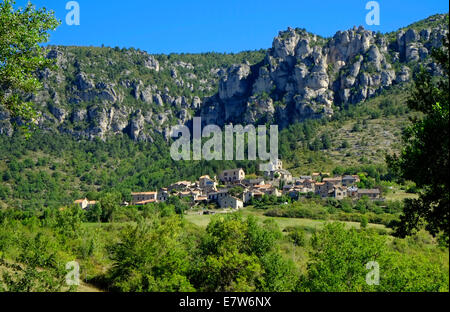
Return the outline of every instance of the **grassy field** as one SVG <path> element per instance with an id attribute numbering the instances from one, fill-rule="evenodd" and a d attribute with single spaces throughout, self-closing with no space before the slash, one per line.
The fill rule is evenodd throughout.
<path id="1" fill-rule="evenodd" d="M 385 196 L 386 200 L 395 201 L 401 201 L 405 199 L 411 198 L 412 199 L 417 199 L 419 195 L 415 194 L 407 193 L 403 191 L 394 191 L 396 192 L 391 192 L 386 194 Z"/>
<path id="2" fill-rule="evenodd" d="M 317 220 L 298 218 L 290 218 L 272 217 L 268 217 L 263 215 L 263 211 L 250 207 L 241 210 L 240 212 L 245 216 L 249 216 L 251 215 L 256 217 L 262 222 L 268 219 L 273 219 L 279 226 L 281 230 L 283 230 L 288 227 L 294 226 L 298 226 L 303 228 L 308 232 L 312 232 L 323 227 L 326 222 L 333 222 L 333 220 Z M 185 218 L 190 222 L 198 226 L 206 228 L 211 219 L 212 215 L 186 215 Z M 345 224 L 349 228 L 353 227 L 359 229 L 361 224 L 357 222 L 350 222 L 338 221 Z M 368 227 L 371 228 L 383 229 L 388 230 L 384 225 L 378 224 L 368 224 Z"/>

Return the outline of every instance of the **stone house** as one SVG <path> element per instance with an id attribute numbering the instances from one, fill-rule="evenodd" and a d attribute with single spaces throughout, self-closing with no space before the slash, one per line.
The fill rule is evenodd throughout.
<path id="1" fill-rule="evenodd" d="M 157 197 L 157 201 L 160 202 L 164 202 L 168 200 L 169 198 L 169 194 L 167 189 L 165 188 L 164 188 L 159 191 L 158 190 Z"/>
<path id="2" fill-rule="evenodd" d="M 228 196 L 228 189 L 223 189 L 216 192 L 212 192 L 208 194 L 208 201 L 218 201 L 218 200 L 227 196 Z"/>
<path id="3" fill-rule="evenodd" d="M 143 206 L 151 203 L 155 203 L 158 202 L 154 199 L 150 199 L 148 200 L 144 200 L 139 202 L 135 202 L 134 205 L 139 206 Z"/>
<path id="4" fill-rule="evenodd" d="M 190 187 L 193 183 L 189 181 L 181 181 L 174 183 L 169 186 L 168 189 L 169 193 L 181 191 L 184 191 Z"/>
<path id="5" fill-rule="evenodd" d="M 223 197 L 218 200 L 219 205 L 222 209 L 223 208 L 239 209 L 243 208 L 243 201 L 235 197 L 231 196 L 228 195 L 228 196 Z"/>
<path id="6" fill-rule="evenodd" d="M 140 203 L 140 202 L 153 200 L 156 201 L 157 199 L 157 192 L 135 192 L 137 193 L 132 193 L 132 204 Z"/>
<path id="7" fill-rule="evenodd" d="M 381 197 L 381 193 L 379 189 L 359 189 L 357 193 L 358 199 L 363 198 L 361 197 L 366 196 L 370 198 L 371 199 L 378 199 Z"/>
<path id="8" fill-rule="evenodd" d="M 296 184 L 299 187 L 301 187 L 309 190 L 306 192 L 315 192 L 315 189 L 316 181 L 315 181 L 311 179 L 305 179 L 304 181 L 300 180 L 300 183 Z"/>
<path id="9" fill-rule="evenodd" d="M 194 198 L 194 203 L 198 204 L 201 203 L 207 203 L 208 199 L 208 197 L 206 196 L 196 196 L 198 197 Z"/>
<path id="10" fill-rule="evenodd" d="M 323 178 L 322 182 L 329 183 L 333 185 L 334 186 L 341 186 L 342 184 L 342 177 L 334 177 L 332 178 Z"/>
<path id="11" fill-rule="evenodd" d="M 350 186 L 354 185 L 360 181 L 359 177 L 354 175 L 347 175 L 342 178 L 342 185 L 347 187 Z"/>
<path id="12" fill-rule="evenodd" d="M 252 198 L 259 199 L 263 197 L 264 195 L 264 193 L 260 191 L 256 190 L 246 190 L 243 195 L 244 203 L 246 203 L 250 202 Z"/>
<path id="13" fill-rule="evenodd" d="M 220 181 L 227 183 L 232 182 L 239 182 L 245 179 L 245 171 L 241 168 L 238 169 L 224 170 L 219 176 Z"/>
<path id="14" fill-rule="evenodd" d="M 245 186 L 250 187 L 252 187 L 258 185 L 263 185 L 265 184 L 265 180 L 262 178 L 257 178 L 255 179 L 247 179 L 242 182 Z"/>
<path id="15" fill-rule="evenodd" d="M 354 186 L 351 186 L 347 188 L 347 195 L 350 197 L 356 197 L 358 193 L 358 187 Z"/>
<path id="16" fill-rule="evenodd" d="M 211 189 L 215 187 L 216 185 L 216 184 L 215 180 L 212 179 L 208 176 L 210 175 L 204 175 L 199 178 L 199 187 L 203 189 Z"/>
<path id="17" fill-rule="evenodd" d="M 328 197 L 329 191 L 329 185 L 328 185 L 324 182 L 317 182 L 319 183 L 315 183 L 315 193 L 316 195 L 320 195 L 323 199 L 324 198 Z"/>
<path id="18" fill-rule="evenodd" d="M 347 189 L 345 187 L 341 187 L 339 186 L 334 188 L 333 197 L 339 200 L 341 200 L 347 197 Z"/>
<path id="19" fill-rule="evenodd" d="M 277 179 L 278 180 L 284 181 L 288 183 L 292 182 L 293 178 L 291 173 L 287 170 L 283 169 L 278 169 L 272 172 L 271 173 L 270 178 L 273 180 Z"/>

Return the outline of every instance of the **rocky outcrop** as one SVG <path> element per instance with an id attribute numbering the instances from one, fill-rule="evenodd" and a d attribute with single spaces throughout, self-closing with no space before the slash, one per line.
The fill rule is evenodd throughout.
<path id="1" fill-rule="evenodd" d="M 278 124 L 285 125 L 307 119 L 333 115 L 335 108 L 362 102 L 395 84 L 405 83 L 411 80 L 411 73 L 419 63 L 430 68 L 436 67 L 430 61 L 429 54 L 432 48 L 440 46 L 444 37 L 449 31 L 444 24 L 430 29 L 426 28 L 419 31 L 412 28 L 397 33 L 396 39 L 392 41 L 389 36 L 373 32 L 360 27 L 338 32 L 330 39 L 321 38 L 303 30 L 290 28 L 286 31 L 280 33 L 275 39 L 263 62 L 251 66 L 247 64 L 238 64 L 231 67 L 220 81 L 218 94 L 203 101 L 201 115 L 204 120 L 222 125 L 229 123 L 246 123 L 265 122 L 275 117 Z"/>
<path id="2" fill-rule="evenodd" d="M 250 74 L 250 66 L 246 64 L 232 66 L 227 72 L 226 76 L 220 81 L 219 88 L 219 95 L 220 99 L 225 100 L 242 97 L 246 94 L 249 85 L 248 84 L 247 79 Z"/>
<path id="3" fill-rule="evenodd" d="M 331 38 L 323 38 L 298 28 L 280 32 L 264 55 L 259 53 L 258 62 L 224 66 L 225 58 L 214 63 L 218 56 L 210 57 L 207 62 L 199 62 L 200 56 L 164 55 L 151 55 L 135 49 L 104 48 L 100 49 L 65 47 L 49 47 L 47 57 L 54 60 L 59 68 L 55 70 L 46 69 L 36 74 L 45 88 L 26 98 L 35 103 L 39 111 L 38 126 L 43 129 L 69 133 L 78 138 L 105 139 L 112 135 L 125 134 L 138 141 L 152 141 L 156 133 L 167 135 L 166 128 L 174 124 L 189 124 L 193 116 L 201 116 L 205 124 L 223 125 L 228 123 L 261 124 L 272 122 L 284 127 L 299 121 L 333 115 L 335 111 L 356 103 L 360 103 L 394 85 L 408 83 L 419 65 L 423 65 L 436 75 L 442 74 L 442 69 L 430 61 L 430 54 L 433 48 L 439 47 L 448 30 L 448 24 L 444 20 L 447 15 L 437 15 L 425 21 L 390 34 L 375 33 L 360 27 L 338 32 Z M 6 111 L 0 111 L 0 135 L 12 135 L 14 120 Z"/>
<path id="4" fill-rule="evenodd" d="M 0 135 L 12 136 L 14 129 L 13 131 L 13 127 L 10 121 L 10 115 L 7 111 L 3 110 L 1 106 L 0 107 Z"/>
<path id="5" fill-rule="evenodd" d="M 144 66 L 149 69 L 154 70 L 157 72 L 159 72 L 160 68 L 159 62 L 152 56 L 148 56 L 144 63 Z"/>
<path id="6" fill-rule="evenodd" d="M 133 117 L 130 123 L 129 131 L 130 137 L 134 140 L 139 140 L 142 134 L 144 128 L 145 120 L 140 110 L 138 110 Z"/>

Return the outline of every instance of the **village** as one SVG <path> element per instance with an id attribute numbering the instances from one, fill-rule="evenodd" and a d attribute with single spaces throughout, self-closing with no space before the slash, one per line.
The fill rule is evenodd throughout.
<path id="1" fill-rule="evenodd" d="M 382 200 L 380 189 L 361 189 L 356 186 L 360 181 L 359 175 L 330 176 L 329 172 L 313 173 L 307 176 L 293 177 L 289 171 L 284 169 L 281 159 L 270 164 L 268 171 L 263 172 L 263 177 L 251 178 L 246 178 L 245 171 L 241 168 L 226 170 L 222 171 L 219 176 L 212 178 L 208 175 L 201 176 L 198 181 L 179 181 L 157 191 L 139 192 L 131 193 L 131 203 L 126 202 L 122 205 L 144 206 L 148 204 L 166 202 L 172 195 L 191 203 L 191 207 L 204 206 L 211 204 L 215 204 L 220 208 L 231 211 L 238 210 L 249 204 L 254 199 L 260 199 L 265 195 L 279 197 L 284 195 L 296 200 L 302 196 L 315 195 L 324 198 L 333 198 L 340 200 L 346 198 L 359 199 L 365 196 L 372 200 Z M 73 202 L 83 209 L 88 209 L 98 203 L 85 198 Z M 207 211 L 203 213 L 214 213 Z M 236 189 L 241 190 L 236 193 Z"/>

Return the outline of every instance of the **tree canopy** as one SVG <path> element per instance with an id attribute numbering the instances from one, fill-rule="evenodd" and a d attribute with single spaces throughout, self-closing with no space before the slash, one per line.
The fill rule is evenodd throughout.
<path id="1" fill-rule="evenodd" d="M 24 95 L 32 93 L 40 88 L 41 84 L 35 74 L 36 72 L 52 65 L 54 61 L 45 57 L 45 50 L 40 44 L 48 42 L 49 38 L 48 30 L 55 30 L 60 23 L 54 16 L 54 12 L 45 10 L 45 8 L 37 9 L 29 2 L 26 7 L 14 9 L 15 0 L 5 0 L 0 3 L 0 105 L 4 107 L 15 117 L 19 117 L 26 122 L 29 129 L 36 117 L 36 113 L 31 103 L 24 101 Z"/>
<path id="2" fill-rule="evenodd" d="M 415 78 L 415 84 L 408 102 L 410 108 L 424 113 L 423 117 L 412 120 L 412 124 L 404 133 L 404 146 L 400 156 L 389 156 L 387 160 L 390 167 L 394 169 L 404 179 L 414 181 L 418 188 L 422 189 L 419 199 L 410 199 L 406 201 L 403 215 L 397 226 L 397 234 L 403 237 L 410 234 L 425 224 L 427 230 L 434 235 L 442 233 L 448 245 L 449 225 L 449 131 L 449 55 L 448 49 L 449 39 L 447 34 L 442 49 L 434 50 L 432 54 L 433 58 L 438 65 L 438 69 L 442 72 L 440 76 L 433 77 L 430 72 L 422 68 Z"/>

